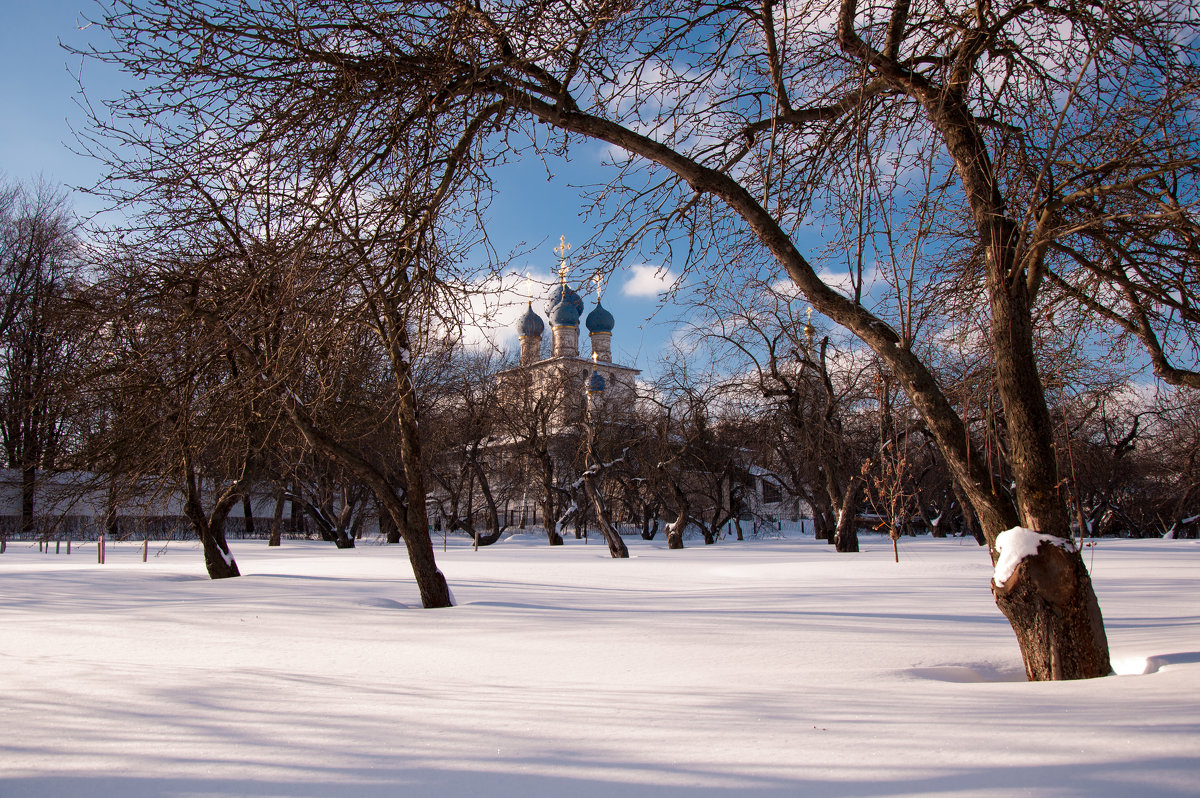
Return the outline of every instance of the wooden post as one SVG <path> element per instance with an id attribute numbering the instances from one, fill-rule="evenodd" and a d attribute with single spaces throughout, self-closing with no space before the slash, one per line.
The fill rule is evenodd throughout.
<path id="1" fill-rule="evenodd" d="M 145 538 L 143 542 L 143 563 L 147 562 L 148 554 L 148 538 Z"/>
<path id="2" fill-rule="evenodd" d="M 105 537 L 102 531 L 98 539 L 97 553 L 98 564 L 105 564 Z"/>
<path id="3" fill-rule="evenodd" d="M 66 554 L 70 556 L 71 550 L 71 540 L 69 537 L 67 540 L 67 545 Z"/>
<path id="4" fill-rule="evenodd" d="M 56 554 L 57 556 L 60 552 L 61 548 L 61 540 L 56 540 Z"/>

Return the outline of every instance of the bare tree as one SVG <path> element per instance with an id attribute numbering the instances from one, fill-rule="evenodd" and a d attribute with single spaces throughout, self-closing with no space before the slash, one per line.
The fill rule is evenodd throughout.
<path id="1" fill-rule="evenodd" d="M 521 462 L 527 481 L 537 485 L 538 502 L 549 545 L 562 545 L 563 541 L 560 527 L 565 508 L 562 499 L 569 499 L 560 487 L 564 470 L 569 474 L 574 470 L 563 468 L 564 460 L 577 454 L 577 430 L 564 422 L 569 410 L 574 408 L 580 392 L 573 377 L 562 372 L 537 374 L 527 369 L 513 369 L 500 373 L 496 408 L 498 428 L 511 443 L 512 451 Z"/>
<path id="2" fill-rule="evenodd" d="M 320 130 L 279 95 L 273 79 L 245 82 L 243 73 L 196 71 L 181 61 L 165 61 L 133 47 L 115 56 L 127 70 L 152 69 L 156 88 L 113 101 L 113 116 L 95 119 L 86 145 L 107 163 L 111 173 L 101 189 L 115 202 L 135 207 L 139 215 L 126 233 L 148 250 L 186 252 L 202 246 L 209 256 L 201 267 L 174 273 L 158 284 L 169 292 L 178 284 L 200 288 L 184 295 L 180 310 L 221 343 L 246 378 L 295 426 L 310 447 L 370 487 L 405 542 L 425 607 L 448 606 L 449 590 L 435 563 L 429 533 L 414 369 L 428 343 L 460 323 L 470 276 L 455 272 L 462 240 L 468 239 L 474 212 L 469 185 L 476 168 L 472 142 L 497 110 L 452 119 L 409 110 L 422 93 L 416 85 L 407 98 L 388 97 L 395 126 L 372 144 L 348 134 L 380 111 L 365 111 L 357 122 L 343 118 Z M 346 399 L 323 368 L 332 352 L 346 352 L 363 331 L 374 337 L 393 393 L 401 475 L 382 462 L 369 443 L 343 435 L 336 407 Z M 357 87 L 344 83 L 333 103 L 359 95 Z"/>
<path id="3" fill-rule="evenodd" d="M 425 440 L 423 447 L 443 521 L 451 532 L 460 530 L 470 534 L 476 547 L 495 543 L 509 527 L 508 517 L 501 509 L 521 481 L 520 470 L 509 462 L 518 449 L 501 431 L 500 385 L 497 373 L 512 363 L 490 351 L 472 352 L 455 347 L 458 351 L 449 353 L 424 393 L 422 430 Z M 477 527 L 476 518 L 482 514 L 484 531 Z"/>
<path id="4" fill-rule="evenodd" d="M 35 499 L 38 471 L 58 468 L 72 437 L 69 386 L 85 337 L 66 309 L 82 268 L 75 221 L 62 191 L 40 182 L 33 185 L 0 183 L 0 422 L 0 432 L 6 464 L 21 473 L 21 530 L 30 535 L 35 529 Z"/>
<path id="5" fill-rule="evenodd" d="M 185 312 L 190 291 L 166 291 L 147 274 L 175 273 L 176 264 L 160 263 L 148 268 L 138 255 L 127 253 L 110 261 L 103 276 L 76 301 L 90 312 L 104 354 L 84 377 L 87 392 L 100 417 L 92 435 L 87 460 L 110 495 L 108 527 L 116 532 L 118 507 L 129 501 L 140 505 L 145 514 L 160 506 L 160 516 L 181 511 L 202 543 L 206 569 L 213 580 L 241 575 L 226 538 L 226 518 L 244 492 L 256 446 L 244 410 L 254 387 L 238 375 L 228 347 Z"/>
<path id="6" fill-rule="evenodd" d="M 792 294 L 761 285 L 746 284 L 735 290 L 711 294 L 706 303 L 705 321 L 699 329 L 703 339 L 747 388 L 760 395 L 772 425 L 765 461 L 773 463 L 791 493 L 805 499 L 813 509 L 815 536 L 833 543 L 839 552 L 858 551 L 855 521 L 865 466 L 877 448 L 863 422 L 864 404 L 871 395 L 869 372 L 876 370 L 876 359 L 845 341 L 835 342 L 827 335 L 819 335 L 809 310 Z"/>
<path id="7" fill-rule="evenodd" d="M 1192 392 L 1182 391 L 1177 395 L 1169 395 L 1156 402 L 1159 412 L 1150 425 L 1149 442 L 1143 449 L 1141 459 L 1153 490 L 1149 492 L 1150 512 L 1162 532 L 1173 537 L 1200 537 L 1200 406 Z"/>

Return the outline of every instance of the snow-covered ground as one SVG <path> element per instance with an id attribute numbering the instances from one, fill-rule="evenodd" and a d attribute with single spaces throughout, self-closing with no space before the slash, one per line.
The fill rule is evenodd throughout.
<path id="1" fill-rule="evenodd" d="M 149 564 L 142 564 L 140 544 L 108 544 L 108 565 L 96 565 L 94 543 L 57 555 L 15 542 L 0 560 L 0 796 L 565 796 L 1200 796 L 1200 545 L 1191 541 L 1103 541 L 1085 550 L 1104 610 L 1118 677 L 1074 683 L 1025 683 L 1013 635 L 989 594 L 990 562 L 972 540 L 903 540 L 897 565 L 887 539 L 867 537 L 861 554 L 840 555 L 810 539 L 731 542 L 667 552 L 664 543 L 629 539 L 632 559 L 614 562 L 596 541 L 551 549 L 537 538 L 516 538 L 476 552 L 455 540 L 438 558 L 460 606 L 422 611 L 402 548 L 368 545 L 342 552 L 328 544 L 233 542 L 243 578 L 209 582 L 196 544 L 151 545 Z"/>

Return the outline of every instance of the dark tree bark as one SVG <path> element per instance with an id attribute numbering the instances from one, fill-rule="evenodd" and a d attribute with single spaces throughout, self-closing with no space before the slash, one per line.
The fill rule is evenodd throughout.
<path id="1" fill-rule="evenodd" d="M 397 544 L 401 542 L 401 537 L 399 528 L 395 523 L 391 515 L 387 510 L 385 506 L 381 503 L 377 505 L 380 530 L 388 544 Z"/>
<path id="2" fill-rule="evenodd" d="M 402 535 L 424 608 L 452 607 L 448 584 L 436 564 L 424 501 L 417 506 L 411 501 L 403 501 L 393 484 L 367 460 L 320 429 L 295 400 L 284 404 L 289 416 L 308 441 L 316 448 L 351 471 L 369 487 L 389 514 L 395 527 L 403 529 Z M 405 473 L 409 489 L 406 496 L 424 495 L 423 475 L 418 475 L 414 484 L 411 463 L 416 463 L 417 472 L 421 467 L 419 445 L 414 438 L 402 443 L 401 456 L 405 463 Z M 410 385 L 407 401 L 401 397 L 400 408 L 402 438 L 409 433 L 415 434 L 415 406 Z M 397 379 L 407 380 L 409 374 L 407 370 L 397 374 Z"/>
<path id="3" fill-rule="evenodd" d="M 684 549 L 683 535 L 690 517 L 689 505 L 686 494 L 675 480 L 668 480 L 675 503 L 676 515 L 675 520 L 669 524 L 666 530 L 668 549 Z"/>
<path id="4" fill-rule="evenodd" d="M 859 543 L 857 533 L 857 497 L 863 483 L 862 477 L 852 477 L 843 493 L 834 534 L 834 545 L 838 552 L 850 553 L 859 551 Z"/>
<path id="5" fill-rule="evenodd" d="M 537 450 L 536 457 L 540 467 L 541 484 L 541 505 L 544 524 L 549 545 L 554 546 L 563 545 L 564 541 L 557 528 L 554 499 L 556 491 L 554 483 L 554 466 L 553 461 L 546 447 L 543 445 Z"/>
<path id="6" fill-rule="evenodd" d="M 268 542 L 268 547 L 277 547 L 281 545 L 283 510 L 285 498 L 283 491 L 277 489 L 270 536 Z"/>
<path id="7" fill-rule="evenodd" d="M 1016 632 L 1029 681 L 1080 679 L 1082 674 L 1111 671 L 1106 638 L 1088 573 L 1080 553 L 1042 542 L 1035 556 L 1022 561 L 1004 587 L 992 586 L 997 604 Z"/>
<path id="8" fill-rule="evenodd" d="M 255 535 L 255 528 L 252 501 L 248 492 L 242 496 L 242 504 L 245 536 L 252 539 Z"/>

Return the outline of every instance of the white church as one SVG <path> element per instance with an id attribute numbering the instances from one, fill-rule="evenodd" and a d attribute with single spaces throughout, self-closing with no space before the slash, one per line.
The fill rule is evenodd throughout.
<path id="1" fill-rule="evenodd" d="M 546 324 L 529 303 L 526 312 L 518 321 L 520 352 L 519 367 L 500 373 L 501 387 L 510 390 L 522 384 L 537 396 L 547 391 L 557 391 L 563 396 L 558 415 L 559 423 L 570 423 L 602 396 L 605 402 L 632 402 L 635 395 L 635 380 L 640 370 L 613 362 L 611 343 L 616 319 L 602 304 L 598 293 L 595 307 L 583 317 L 584 303 L 579 294 L 566 284 L 566 243 L 555 249 L 559 256 L 560 282 L 548 293 L 546 310 L 551 332 L 549 351 L 545 351 L 543 339 Z M 588 332 L 591 358 L 581 356 L 579 345 L 581 319 Z"/>

